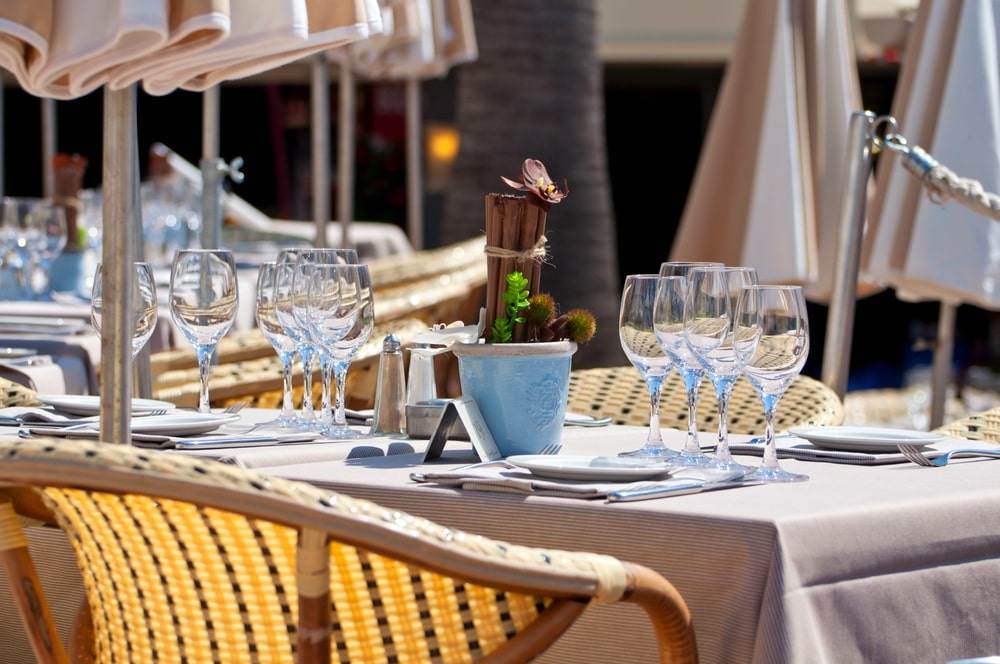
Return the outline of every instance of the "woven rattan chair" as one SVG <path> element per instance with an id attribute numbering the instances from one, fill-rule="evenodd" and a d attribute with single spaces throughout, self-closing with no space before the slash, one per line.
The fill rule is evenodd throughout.
<path id="1" fill-rule="evenodd" d="M 65 661 L 17 519 L 17 515 L 58 522 L 75 547 L 90 607 L 80 615 L 70 651 L 103 661 L 231 662 L 252 661 L 310 662 L 527 661 L 542 652 L 592 604 L 626 601 L 640 605 L 652 620 L 664 662 L 694 662 L 697 656 L 688 608 L 671 583 L 650 569 L 598 554 L 527 548 L 468 534 L 368 502 L 212 461 L 97 442 L 13 439 L 0 441 L 0 554 L 39 661 Z"/>
<path id="2" fill-rule="evenodd" d="M 1000 444 L 1000 407 L 995 407 L 988 410 L 971 415 L 945 424 L 937 428 L 933 432 L 947 436 L 994 444 Z"/>
<path id="3" fill-rule="evenodd" d="M 614 424 L 649 425 L 649 395 L 647 386 L 636 368 L 627 366 L 574 370 L 570 375 L 568 410 L 589 415 L 612 417 Z M 843 404 L 834 391 L 820 381 L 800 374 L 795 379 L 779 403 L 775 423 L 776 431 L 782 431 L 794 426 L 840 425 L 844 419 Z M 765 425 L 760 399 L 746 379 L 741 377 L 734 385 L 729 404 L 729 432 L 756 435 L 763 434 Z M 664 382 L 660 408 L 661 427 L 686 429 L 688 415 L 685 389 L 681 377 L 672 371 Z M 714 431 L 718 425 L 717 403 L 712 385 L 706 378 L 700 388 L 698 403 L 698 427 L 704 431 Z"/>
<path id="4" fill-rule="evenodd" d="M 30 388 L 10 380 L 4 378 L 0 378 L 0 407 L 29 406 L 34 406 L 41 405 L 37 398 L 37 393 Z"/>

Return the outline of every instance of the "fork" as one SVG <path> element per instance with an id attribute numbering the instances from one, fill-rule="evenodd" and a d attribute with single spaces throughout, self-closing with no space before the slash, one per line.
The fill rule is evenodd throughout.
<path id="1" fill-rule="evenodd" d="M 246 401 L 241 401 L 230 405 L 221 412 L 224 414 L 235 414 L 240 412 L 243 408 L 247 406 L 248 402 Z"/>
<path id="2" fill-rule="evenodd" d="M 930 458 L 924 455 L 918 447 L 905 444 L 898 444 L 897 446 L 901 453 L 909 460 L 914 463 L 922 466 L 935 467 L 942 467 L 949 463 L 952 457 L 957 455 L 962 456 L 977 456 L 991 458 L 1000 458 L 1000 449 L 993 450 L 987 449 L 961 449 L 951 450 L 935 458 Z"/>
<path id="3" fill-rule="evenodd" d="M 516 467 L 503 458 L 486 461 L 482 461 L 452 469 L 458 471 L 484 467 L 492 465 L 504 465 L 510 468 Z M 538 453 L 542 455 L 553 455 L 558 454 L 562 447 L 560 443 L 553 443 L 542 448 Z"/>

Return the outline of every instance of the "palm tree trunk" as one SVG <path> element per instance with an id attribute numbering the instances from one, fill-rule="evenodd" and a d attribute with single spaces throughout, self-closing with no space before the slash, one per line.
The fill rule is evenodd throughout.
<path id="1" fill-rule="evenodd" d="M 574 359 L 574 368 L 616 365 L 625 362 L 618 339 L 617 318 L 621 287 L 618 274 L 616 235 L 606 154 L 602 67 L 597 55 L 596 0 L 472 0 L 479 59 L 457 69 L 457 121 L 462 141 L 444 203 L 442 242 L 449 243 L 468 238 L 485 230 L 485 198 L 488 193 L 514 193 L 499 177 L 519 178 L 522 163 L 527 157 L 541 160 L 555 182 L 567 181 L 570 195 L 552 208 L 548 216 L 549 264 L 542 269 L 541 290 L 551 293 L 564 312 L 574 308 L 587 308 L 597 317 L 597 335 L 580 349 Z"/>

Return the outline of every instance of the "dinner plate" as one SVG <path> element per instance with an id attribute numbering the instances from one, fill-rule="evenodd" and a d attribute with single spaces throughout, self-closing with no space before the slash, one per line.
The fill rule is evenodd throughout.
<path id="1" fill-rule="evenodd" d="M 158 416 L 148 416 L 131 420 L 131 432 L 136 433 L 176 436 L 184 436 L 204 434 L 215 430 L 224 424 L 240 420 L 240 414 L 212 413 L 175 413 Z"/>
<path id="2" fill-rule="evenodd" d="M 554 479 L 594 481 L 630 481 L 655 478 L 667 475 L 670 469 L 664 465 L 630 461 L 613 457 L 595 456 L 551 455 L 515 455 L 505 458 L 507 462 L 524 469 L 539 477 Z"/>
<path id="3" fill-rule="evenodd" d="M 63 413 L 81 416 L 91 416 L 100 414 L 100 395 L 49 395 L 43 394 L 36 397 L 39 401 Z M 173 410 L 176 406 L 172 403 L 158 400 L 136 398 L 132 400 L 132 414 L 146 413 L 155 410 Z"/>
<path id="4" fill-rule="evenodd" d="M 826 449 L 843 451 L 887 453 L 898 452 L 898 444 L 907 444 L 922 447 L 942 439 L 941 435 L 924 431 L 888 428 L 882 428 L 847 426 L 822 426 L 820 427 L 793 427 L 788 430 L 792 435 L 805 439 L 815 446 Z"/>

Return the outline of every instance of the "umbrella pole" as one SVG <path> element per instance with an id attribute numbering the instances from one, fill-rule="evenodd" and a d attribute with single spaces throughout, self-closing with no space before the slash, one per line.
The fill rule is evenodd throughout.
<path id="1" fill-rule="evenodd" d="M 356 107 L 354 78 L 349 57 L 342 53 L 340 63 L 339 95 L 338 152 L 338 220 L 341 226 L 341 246 L 345 248 L 354 248 L 350 231 L 350 223 L 354 215 L 354 194 L 355 114 Z"/>
<path id="2" fill-rule="evenodd" d="M 947 389 L 950 382 L 952 370 L 951 366 L 954 352 L 955 332 L 957 313 L 957 306 L 943 301 L 940 304 L 937 335 L 934 347 L 931 383 L 931 396 L 929 429 L 934 429 L 942 426 L 944 417 L 944 409 Z"/>
<path id="3" fill-rule="evenodd" d="M 221 201 L 222 193 L 221 189 L 225 166 L 219 158 L 219 139 L 220 99 L 219 86 L 215 85 L 203 92 L 202 124 L 202 157 L 200 163 L 202 178 L 202 219 L 200 237 L 200 247 L 213 249 L 219 248 L 221 241 L 222 207 Z"/>
<path id="4" fill-rule="evenodd" d="M 134 84 L 121 90 L 104 89 L 103 181 L 103 244 L 102 255 L 104 287 L 103 332 L 101 342 L 101 397 L 100 440 L 128 445 L 131 440 L 130 432 L 132 375 L 131 346 L 134 324 L 128 303 L 132 302 L 134 249 L 133 232 L 139 225 L 136 110 L 136 89 Z"/>
<path id="5" fill-rule="evenodd" d="M 423 248 L 424 242 L 422 155 L 423 155 L 421 129 L 422 125 L 421 84 L 417 78 L 409 78 L 406 82 L 406 133 L 408 221 L 408 234 L 413 247 L 418 250 Z"/>
<path id="6" fill-rule="evenodd" d="M 853 113 L 849 125 L 847 154 L 855 154 L 858 158 L 851 163 L 843 181 L 842 205 L 833 284 L 824 344 L 822 381 L 843 400 L 846 393 L 849 372 L 861 247 L 865 220 L 867 185 L 872 166 L 875 113 L 866 111 Z"/>
<path id="7" fill-rule="evenodd" d="M 56 114 L 56 100 L 49 98 L 41 98 L 42 140 L 42 169 L 43 197 L 52 198 L 55 194 L 53 162 L 56 151 L 56 141 L 57 127 Z"/>
<path id="8" fill-rule="evenodd" d="M 311 69 L 312 143 L 311 149 L 312 167 L 313 216 L 315 224 L 315 235 L 314 246 L 323 248 L 328 246 L 327 225 L 331 217 L 330 190 L 330 171 L 329 62 L 326 53 L 321 53 L 313 60 Z"/>

